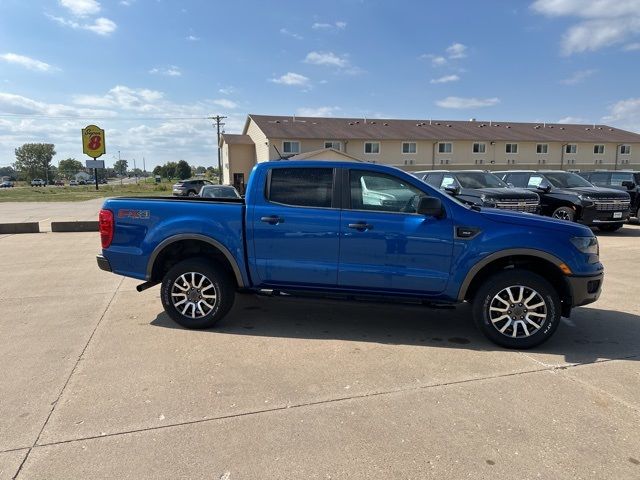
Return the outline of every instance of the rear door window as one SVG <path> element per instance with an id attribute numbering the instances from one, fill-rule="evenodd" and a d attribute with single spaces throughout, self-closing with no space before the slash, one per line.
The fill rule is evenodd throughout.
<path id="1" fill-rule="evenodd" d="M 604 172 L 594 172 L 586 179 L 591 183 L 597 186 L 607 187 L 607 186 L 611 185 L 610 180 L 610 173 Z"/>
<path id="2" fill-rule="evenodd" d="M 617 172 L 615 173 L 611 173 L 611 181 L 610 185 L 615 186 L 622 186 L 623 181 L 635 182 L 634 181 L 633 173 L 629 172 Z"/>
<path id="3" fill-rule="evenodd" d="M 330 168 L 275 168 L 270 171 L 270 179 L 267 197 L 269 201 L 280 204 L 296 206 L 328 208 L 332 208 L 332 199 L 334 170 Z"/>
<path id="4" fill-rule="evenodd" d="M 436 188 L 440 188 L 440 183 L 441 185 L 443 175 L 441 174 L 429 174 L 423 179 L 426 183 Z"/>
<path id="5" fill-rule="evenodd" d="M 505 177 L 505 181 L 512 184 L 514 187 L 525 188 L 528 186 L 529 179 L 530 175 L 529 173 L 512 173 L 514 174 L 509 174 Z"/>

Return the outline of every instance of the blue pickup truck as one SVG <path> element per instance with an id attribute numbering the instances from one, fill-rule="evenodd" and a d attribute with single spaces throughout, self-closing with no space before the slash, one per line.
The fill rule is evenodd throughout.
<path id="1" fill-rule="evenodd" d="M 569 316 L 573 307 L 595 302 L 600 294 L 604 277 L 597 239 L 588 227 L 530 214 L 466 205 L 397 168 L 367 163 L 316 161 L 282 161 L 257 164 L 251 175 L 245 199 L 171 198 L 108 198 L 98 218 L 103 252 L 96 258 L 100 269 L 143 280 L 139 292 L 160 283 L 163 308 L 172 319 L 186 328 L 210 328 L 230 311 L 237 292 L 343 297 L 348 299 L 420 303 L 429 306 L 470 302 L 477 327 L 492 341 L 507 348 L 531 348 L 548 339 L 558 327 L 561 316 Z"/>

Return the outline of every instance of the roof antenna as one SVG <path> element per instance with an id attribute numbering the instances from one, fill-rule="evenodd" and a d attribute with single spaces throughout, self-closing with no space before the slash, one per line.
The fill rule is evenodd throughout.
<path id="1" fill-rule="evenodd" d="M 277 153 L 279 157 L 279 160 L 286 160 L 282 155 L 275 144 L 273 144 L 273 146 Z"/>

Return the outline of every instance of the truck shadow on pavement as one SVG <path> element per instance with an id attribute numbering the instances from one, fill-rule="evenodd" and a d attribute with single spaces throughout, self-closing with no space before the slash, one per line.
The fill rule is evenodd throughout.
<path id="1" fill-rule="evenodd" d="M 233 309 L 213 330 L 193 331 L 193 335 L 222 333 L 226 334 L 323 340 L 323 339 L 460 349 L 483 351 L 499 351 L 504 349 L 490 342 L 473 325 L 470 306 L 462 305 L 454 309 L 431 309 L 427 307 L 295 298 L 266 298 L 253 295 L 238 295 Z M 544 363 L 554 364 L 567 363 L 591 363 L 598 360 L 627 358 L 640 361 L 640 316 L 628 313 L 584 307 L 575 309 L 570 319 L 564 319 L 553 337 L 546 343 L 530 351 L 534 354 L 547 354 L 558 356 L 557 360 L 545 357 Z M 150 323 L 155 326 L 178 329 L 183 328 L 171 320 L 163 311 Z"/>
<path id="2" fill-rule="evenodd" d="M 605 232 L 601 231 L 597 228 L 593 230 L 594 234 L 599 237 L 612 237 L 629 238 L 640 237 L 640 225 L 636 224 L 626 224 L 624 227 L 617 231 L 613 232 Z"/>

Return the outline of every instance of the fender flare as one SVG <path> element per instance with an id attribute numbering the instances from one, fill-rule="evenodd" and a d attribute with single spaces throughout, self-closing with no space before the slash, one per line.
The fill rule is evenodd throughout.
<path id="1" fill-rule="evenodd" d="M 155 262 L 157 257 L 162 250 L 168 246 L 176 242 L 186 240 L 196 240 L 204 242 L 212 246 L 221 252 L 229 262 L 231 266 L 239 288 L 244 288 L 244 281 L 239 267 L 235 258 L 225 246 L 216 240 L 207 236 L 199 234 L 192 233 L 190 234 L 178 234 L 167 238 L 157 245 L 151 254 L 147 263 L 146 274 L 146 279 L 150 280 Z"/>
<path id="2" fill-rule="evenodd" d="M 485 257 L 471 267 L 460 287 L 457 299 L 460 301 L 464 301 L 466 294 L 471 283 L 476 276 L 484 267 L 493 262 L 500 259 L 512 256 L 526 256 L 535 257 L 549 262 L 559 267 L 560 264 L 565 263 L 557 257 L 544 251 L 528 248 L 520 248 L 518 249 L 509 249 L 496 252 Z"/>

